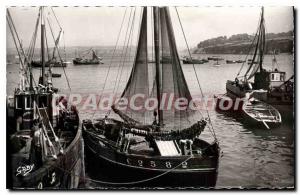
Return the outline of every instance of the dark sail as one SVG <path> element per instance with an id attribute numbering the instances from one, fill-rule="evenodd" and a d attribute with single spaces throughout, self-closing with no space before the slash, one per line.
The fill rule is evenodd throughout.
<path id="1" fill-rule="evenodd" d="M 92 59 L 98 59 L 98 58 L 94 50 L 92 50 Z"/>
<path id="2" fill-rule="evenodd" d="M 180 60 L 177 51 L 174 34 L 168 8 L 164 7 L 162 8 L 155 8 L 158 13 L 157 24 L 159 28 L 158 34 L 159 38 L 159 65 L 154 72 L 153 74 L 158 76 L 154 78 L 148 75 L 153 71 L 152 66 L 148 65 L 147 46 L 147 12 L 145 7 L 143 11 L 143 16 L 141 24 L 137 51 L 134 63 L 130 77 L 125 89 L 121 97 L 129 99 L 138 94 L 143 94 L 145 98 L 138 98 L 135 102 L 135 106 L 145 106 L 145 100 L 149 98 L 160 99 L 160 111 L 157 112 L 157 108 L 154 110 L 144 109 L 136 111 L 131 108 L 127 108 L 127 110 L 122 112 L 124 115 L 117 113 L 125 120 L 129 119 L 125 115 L 139 122 L 139 123 L 148 125 L 153 123 L 155 119 L 154 114 L 155 112 L 162 117 L 159 121 L 158 115 L 156 118 L 156 123 L 160 122 L 161 130 L 182 129 L 189 127 L 202 118 L 194 116 L 195 111 L 190 109 L 188 105 L 193 101 L 189 90 L 180 64 Z M 180 106 L 175 106 L 175 101 L 179 102 Z M 122 103 L 120 101 L 114 106 L 116 107 Z M 156 86 L 158 82 L 160 86 Z"/>
<path id="3" fill-rule="evenodd" d="M 145 98 L 137 98 L 135 102 L 135 106 L 138 107 L 142 106 L 146 98 L 148 98 L 149 94 L 148 71 L 148 62 L 147 39 L 147 9 L 146 6 L 143 10 L 143 14 L 140 28 L 138 45 L 135 59 L 131 73 L 127 84 L 121 96 L 122 98 L 126 98 L 128 101 L 136 95 L 144 95 Z M 140 110 L 136 110 L 128 107 L 125 112 L 128 116 L 140 122 L 144 122 L 145 114 L 146 113 L 145 109 Z M 123 103 L 119 101 L 115 106 L 118 110 L 118 106 Z"/>
<path id="4" fill-rule="evenodd" d="M 168 96 L 173 94 L 175 99 L 180 100 L 182 99 L 181 104 L 184 105 L 180 107 L 180 109 L 175 108 L 170 110 L 171 109 L 163 109 L 163 117 L 164 115 L 163 123 L 171 128 L 175 128 L 176 127 L 181 129 L 190 125 L 189 116 L 194 112 L 187 106 L 184 110 L 185 104 L 188 105 L 192 100 L 192 98 L 189 90 L 181 67 L 176 45 L 175 40 L 173 29 L 168 8 L 164 7 L 159 9 L 160 20 L 161 50 L 161 96 L 164 94 Z"/>
<path id="5" fill-rule="evenodd" d="M 256 36 L 256 45 L 251 63 L 245 74 L 247 77 L 247 80 L 251 79 L 255 74 L 257 72 L 260 70 L 262 70 L 263 56 L 265 48 L 265 32 L 264 15 L 264 11 L 262 7 L 262 11 L 260 21 L 258 36 Z M 248 76 L 246 75 L 251 71 L 251 72 Z"/>

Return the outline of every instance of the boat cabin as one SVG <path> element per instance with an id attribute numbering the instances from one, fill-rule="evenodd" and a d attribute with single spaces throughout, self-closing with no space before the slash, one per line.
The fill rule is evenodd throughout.
<path id="1" fill-rule="evenodd" d="M 277 71 L 275 68 L 275 71 L 271 71 L 269 77 L 270 81 L 270 85 L 271 89 L 272 87 L 276 87 L 281 85 L 285 82 L 286 78 L 286 74 L 285 72 Z"/>
<path id="2" fill-rule="evenodd" d="M 51 107 L 52 99 L 52 94 L 47 92 L 39 93 L 38 94 L 33 91 L 31 92 L 26 91 L 24 92 L 20 92 L 15 94 L 14 99 L 14 109 L 16 124 L 16 130 L 18 131 L 24 129 L 31 129 L 33 125 L 33 121 L 35 117 L 36 111 L 35 107 L 38 107 L 43 120 L 47 120 L 49 116 L 49 120 L 51 121 L 53 120 L 52 105 Z M 48 125 L 48 122 L 44 123 Z"/>
<path id="3" fill-rule="evenodd" d="M 257 89 L 263 89 L 268 90 L 281 85 L 285 82 L 286 73 L 281 71 L 279 71 L 276 69 L 273 71 L 267 71 L 265 70 L 261 72 L 257 72 L 255 75 L 254 80 L 255 85 L 254 88 Z"/>

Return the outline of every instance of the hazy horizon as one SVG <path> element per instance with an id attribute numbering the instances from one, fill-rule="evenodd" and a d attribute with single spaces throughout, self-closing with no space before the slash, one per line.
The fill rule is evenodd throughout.
<path id="1" fill-rule="evenodd" d="M 117 37 L 126 8 L 124 7 L 53 7 L 60 24 L 64 31 L 64 43 L 66 47 L 89 47 L 87 46 L 107 47 L 114 46 L 116 42 Z M 261 7 L 177 7 L 178 12 L 180 17 L 189 46 L 192 48 L 196 47 L 198 43 L 204 40 L 220 36 L 229 36 L 242 33 L 253 34 L 256 32 L 261 10 Z M 38 7 L 10 7 L 9 9 L 20 37 L 23 41 L 24 47 L 28 47 L 34 28 L 38 12 Z M 267 33 L 276 33 L 293 31 L 293 7 L 265 7 L 265 20 Z M 184 39 L 174 7 L 169 7 L 178 49 L 186 49 Z M 130 45 L 135 46 L 142 7 L 138 7 L 134 13 L 134 7 L 127 8 L 124 23 L 124 27 L 128 21 L 130 9 L 135 15 L 135 27 L 133 31 L 133 39 Z M 7 26 L 7 48 L 14 48 L 9 28 Z M 54 17 L 49 15 L 54 30 L 54 34 L 58 34 L 58 26 L 55 21 Z M 123 41 L 121 38 L 118 46 L 122 46 Z M 121 33 L 125 38 L 125 27 Z M 150 9 L 147 16 L 151 16 Z M 148 23 L 153 22 L 149 18 Z M 46 13 L 50 12 L 50 8 Z M 36 44 L 38 48 L 40 44 Z"/>

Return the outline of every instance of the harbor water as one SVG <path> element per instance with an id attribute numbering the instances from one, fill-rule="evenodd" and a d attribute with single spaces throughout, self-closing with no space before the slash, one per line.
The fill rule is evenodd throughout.
<path id="1" fill-rule="evenodd" d="M 275 188 L 290 187 L 294 186 L 295 157 L 294 153 L 295 139 L 293 112 L 291 108 L 286 109 L 284 108 L 281 114 L 283 118 L 282 126 L 269 130 L 262 127 L 251 126 L 245 123 L 242 116 L 233 114 L 219 113 L 213 109 L 209 109 L 209 113 L 221 148 L 221 155 L 219 163 L 219 170 L 216 187 L 218 188 L 227 187 L 235 187 L 249 188 L 256 187 Z M 85 95 L 90 94 L 98 94 L 103 91 L 108 93 L 112 93 L 116 80 L 121 82 L 115 91 L 121 93 L 125 86 L 130 73 L 133 62 L 133 57 L 129 58 L 124 65 L 120 57 L 111 60 L 111 54 L 102 54 L 104 64 L 76 66 L 71 63 L 65 69 L 71 90 L 68 87 L 65 77 L 64 72 L 62 68 L 54 68 L 52 72 L 62 74 L 62 77 L 53 79 L 54 86 L 60 89 L 60 93 L 67 94 L 73 93 Z M 217 55 L 225 60 L 219 61 L 220 66 L 214 66 L 214 60 L 204 64 L 195 65 L 196 73 L 199 79 L 204 95 L 212 97 L 215 94 L 224 94 L 226 81 L 234 79 L 242 64 L 226 64 L 225 59 L 233 60 L 244 60 L 245 55 Z M 7 66 L 7 95 L 12 95 L 18 84 L 19 78 L 19 65 L 12 63 Z M 189 64 L 183 64 L 182 67 L 191 93 L 196 96 L 200 94 L 200 90 L 197 81 L 193 66 Z M 279 70 L 287 72 L 287 79 L 294 74 L 293 56 L 288 54 L 281 54 L 276 56 Z M 264 60 L 264 68 L 271 70 L 273 55 L 265 55 Z M 90 111 L 84 110 L 79 106 L 80 115 L 81 119 L 87 119 L 92 117 L 94 113 Z M 100 187 L 97 183 L 89 182 L 87 188 L 95 188 Z M 193 57 L 206 58 L 213 55 L 198 54 Z M 33 72 L 37 76 L 40 70 L 36 68 Z M 109 73 L 105 87 L 104 84 L 108 70 Z M 206 110 L 202 115 L 207 116 Z M 67 61 L 72 61 L 70 57 Z M 118 74 L 120 77 L 116 78 Z M 87 171 L 87 178 L 89 174 Z"/>

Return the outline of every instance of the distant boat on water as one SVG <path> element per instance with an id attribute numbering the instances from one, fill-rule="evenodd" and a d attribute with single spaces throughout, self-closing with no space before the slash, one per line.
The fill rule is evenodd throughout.
<path id="1" fill-rule="evenodd" d="M 183 64 L 203 64 L 209 62 L 208 60 L 204 59 L 199 59 L 191 58 L 187 56 L 184 56 L 182 60 L 183 62 Z"/>
<path id="2" fill-rule="evenodd" d="M 226 60 L 226 64 L 232 64 L 239 63 L 243 63 L 246 61 L 240 60 Z"/>
<path id="3" fill-rule="evenodd" d="M 206 58 L 209 60 L 215 61 L 219 61 L 224 60 L 224 59 L 218 56 L 214 56 Z"/>
<path id="4" fill-rule="evenodd" d="M 92 52 L 92 57 L 93 58 L 89 59 L 82 57 L 77 57 L 74 59 L 73 60 L 73 64 L 76 65 L 94 65 L 103 64 L 102 59 L 103 58 L 98 57 L 93 49 L 89 49 L 91 50 L 88 50 L 87 54 L 91 52 Z"/>
<path id="5" fill-rule="evenodd" d="M 45 67 L 50 67 L 48 66 L 55 67 L 67 67 L 68 62 L 63 61 L 63 62 L 58 61 L 54 60 L 50 60 L 45 62 Z M 36 67 L 38 68 L 42 67 L 42 62 L 40 61 L 32 61 L 31 64 L 32 67 Z"/>

